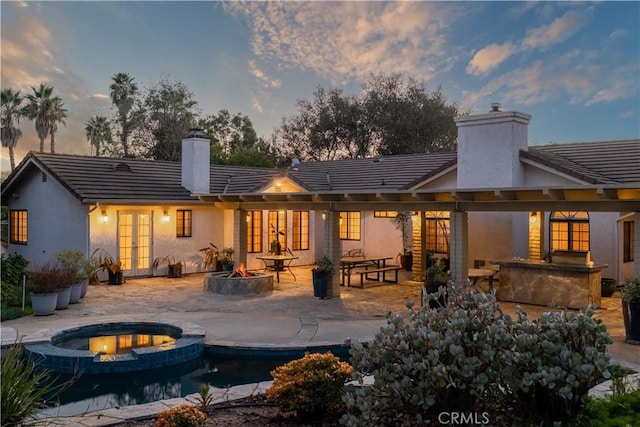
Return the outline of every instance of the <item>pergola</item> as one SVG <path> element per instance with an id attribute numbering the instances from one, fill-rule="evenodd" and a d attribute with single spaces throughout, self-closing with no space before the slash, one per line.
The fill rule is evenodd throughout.
<path id="1" fill-rule="evenodd" d="M 626 212 L 633 213 L 636 224 L 640 224 L 640 187 L 636 184 L 561 186 L 483 189 L 372 191 L 350 192 L 339 191 L 280 193 L 274 192 L 262 192 L 239 194 L 197 194 L 203 202 L 212 203 L 221 208 L 234 210 L 234 244 L 238 262 L 247 262 L 247 243 L 245 237 L 247 233 L 246 213 L 250 210 L 311 210 L 325 213 L 325 253 L 337 266 L 342 252 L 339 234 L 339 211 L 401 210 L 422 212 L 427 211 L 450 211 L 450 261 L 452 280 L 463 282 L 468 274 L 468 212 L 536 212 L 553 211 Z M 419 214 L 421 235 L 419 241 L 414 241 L 414 247 L 425 247 L 425 216 Z M 329 295 L 338 298 L 340 294 L 339 280 L 336 272 Z M 634 248 L 636 254 L 640 254 L 640 227 L 635 227 Z M 422 250 L 414 263 L 414 269 L 422 269 L 425 264 L 425 254 Z M 636 277 L 640 277 L 640 255 L 634 258 L 634 272 Z"/>

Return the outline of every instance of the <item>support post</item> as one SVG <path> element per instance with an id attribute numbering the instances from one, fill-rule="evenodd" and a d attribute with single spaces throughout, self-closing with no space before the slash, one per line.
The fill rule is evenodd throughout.
<path id="1" fill-rule="evenodd" d="M 247 241 L 248 229 L 246 217 L 247 215 L 247 211 L 242 209 L 236 209 L 234 212 L 234 232 L 233 236 L 234 254 L 234 269 L 238 268 L 239 263 L 242 262 L 247 266 Z"/>
<path id="2" fill-rule="evenodd" d="M 339 212 L 329 210 L 326 212 L 325 227 L 325 238 L 324 253 L 332 262 L 334 266 L 334 273 L 330 281 L 330 285 L 327 291 L 327 297 L 332 298 L 340 298 L 340 281 L 339 270 L 341 251 L 341 246 L 339 230 Z"/>
<path id="3" fill-rule="evenodd" d="M 450 257 L 451 277 L 457 285 L 461 285 L 468 279 L 468 213 L 453 211 L 450 216 Z"/>

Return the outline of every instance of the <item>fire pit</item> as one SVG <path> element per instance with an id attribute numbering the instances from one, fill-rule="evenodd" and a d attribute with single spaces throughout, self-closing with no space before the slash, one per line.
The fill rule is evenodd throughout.
<path id="1" fill-rule="evenodd" d="M 239 268 L 233 272 L 213 273 L 206 276 L 204 280 L 204 290 L 211 293 L 225 295 L 246 295 L 266 293 L 273 291 L 273 275 L 259 272 L 247 271 L 243 264 L 240 264 Z"/>

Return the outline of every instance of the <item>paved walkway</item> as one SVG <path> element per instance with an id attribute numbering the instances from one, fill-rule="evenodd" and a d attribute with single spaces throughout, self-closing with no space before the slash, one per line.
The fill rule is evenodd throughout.
<path id="1" fill-rule="evenodd" d="M 167 320 L 193 322 L 206 330 L 205 344 L 241 347 L 295 348 L 342 344 L 348 338 L 361 341 L 370 341 L 385 322 L 385 312 L 406 313 L 405 301 L 412 300 L 419 304 L 421 283 L 409 281 L 409 272 L 402 272 L 399 285 L 372 285 L 365 288 L 341 288 L 341 298 L 320 300 L 312 296 L 310 267 L 294 268 L 296 281 L 287 273 L 281 273 L 281 281 L 270 294 L 255 296 L 225 296 L 203 293 L 203 274 L 187 275 L 181 279 L 149 278 L 129 280 L 122 286 L 99 285 L 90 287 L 86 297 L 81 302 L 51 316 L 39 317 L 30 316 L 2 323 L 1 331 L 2 346 L 7 345 L 21 339 L 23 343 L 46 340 L 58 330 L 82 325 L 114 321 Z M 603 307 L 597 314 L 606 324 L 614 342 L 610 349 L 611 361 L 640 372 L 639 347 L 624 344 L 624 330 L 619 297 L 603 298 Z M 127 418 L 155 414 L 164 409 L 182 403 L 184 399 L 172 399 L 151 404 L 103 411 L 82 417 L 74 417 L 48 421 L 50 425 L 109 425 Z M 226 400 L 264 391 L 269 382 L 235 387 L 219 391 L 217 400 Z M 549 310 L 545 307 L 527 306 L 526 310 L 530 318 L 537 318 L 541 312 Z M 506 312 L 515 313 L 515 304 L 500 303 Z"/>

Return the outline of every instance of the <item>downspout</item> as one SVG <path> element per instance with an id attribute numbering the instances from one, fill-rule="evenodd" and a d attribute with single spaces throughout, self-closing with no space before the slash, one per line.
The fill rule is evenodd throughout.
<path id="1" fill-rule="evenodd" d="M 96 202 L 94 207 L 90 208 L 87 214 L 87 228 L 86 249 L 86 256 L 89 257 L 90 255 L 89 250 L 90 252 L 90 246 L 91 226 L 90 217 L 92 212 L 96 211 L 99 207 L 100 206 L 99 202 Z"/>

